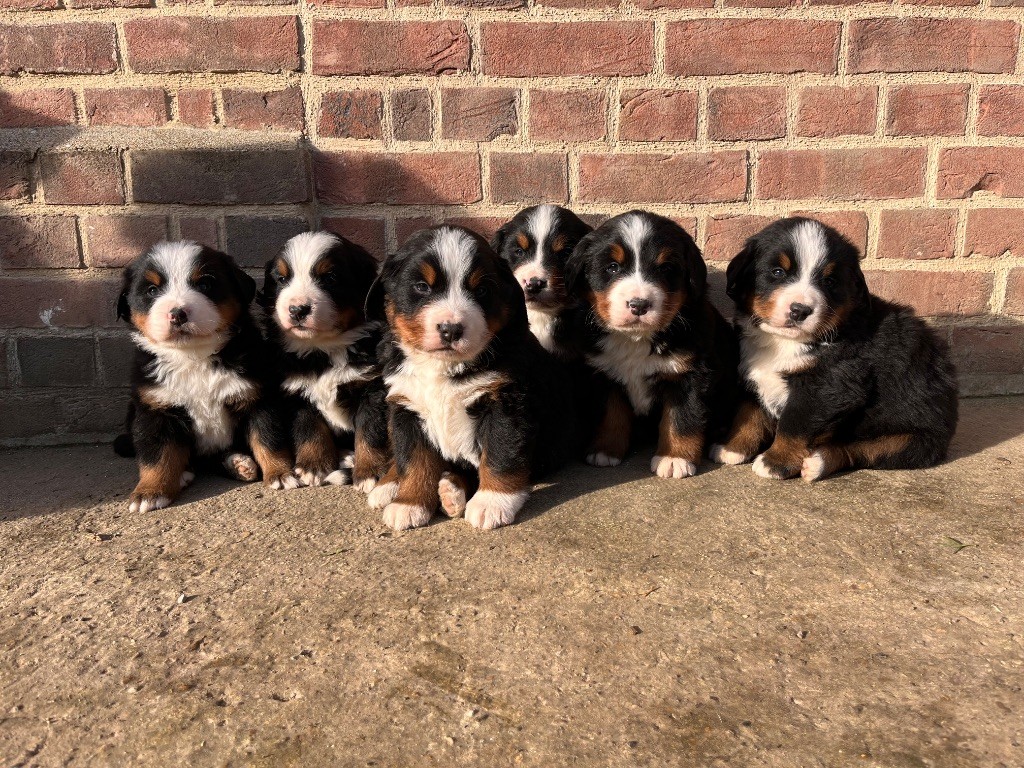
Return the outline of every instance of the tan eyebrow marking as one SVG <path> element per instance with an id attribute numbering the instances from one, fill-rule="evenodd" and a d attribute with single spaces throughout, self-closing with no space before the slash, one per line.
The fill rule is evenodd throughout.
<path id="1" fill-rule="evenodd" d="M 822 273 L 824 277 L 830 276 L 835 270 L 837 266 L 836 262 L 829 262 L 824 268 Z"/>
<path id="2" fill-rule="evenodd" d="M 659 252 L 655 262 L 657 265 L 661 265 L 667 262 L 672 255 L 672 250 L 666 247 Z"/>
<path id="3" fill-rule="evenodd" d="M 613 260 L 621 264 L 625 261 L 625 252 L 622 246 L 614 242 L 609 249 L 609 254 Z"/>
<path id="4" fill-rule="evenodd" d="M 486 272 L 483 267 L 477 267 L 470 275 L 467 281 L 470 288 L 475 289 L 486 276 Z"/>
<path id="5" fill-rule="evenodd" d="M 313 270 L 313 274 L 320 276 L 330 272 L 332 265 L 330 260 L 326 258 L 321 258 L 315 263 Z"/>
<path id="6" fill-rule="evenodd" d="M 518 244 L 521 248 L 525 249 L 529 247 L 529 240 L 525 234 L 521 233 L 517 233 L 516 240 Z"/>
<path id="7" fill-rule="evenodd" d="M 566 242 L 567 238 L 564 234 L 559 234 L 552 243 L 552 252 L 559 252 L 563 250 L 566 246 Z"/>
<path id="8" fill-rule="evenodd" d="M 278 258 L 276 262 L 276 267 L 279 274 L 283 277 L 289 277 L 289 269 L 288 264 L 286 260 L 282 258 Z"/>
<path id="9" fill-rule="evenodd" d="M 424 279 L 429 285 L 433 286 L 437 279 L 437 272 L 431 264 L 427 262 L 422 262 L 420 265 L 420 272 Z"/>
<path id="10" fill-rule="evenodd" d="M 790 257 L 787 253 L 783 252 L 779 254 L 779 265 L 788 272 L 792 266 L 792 261 Z"/>
<path id="11" fill-rule="evenodd" d="M 143 276 L 145 280 L 154 285 L 159 286 L 163 284 L 163 279 L 161 275 L 157 272 L 153 270 L 146 270 Z"/>

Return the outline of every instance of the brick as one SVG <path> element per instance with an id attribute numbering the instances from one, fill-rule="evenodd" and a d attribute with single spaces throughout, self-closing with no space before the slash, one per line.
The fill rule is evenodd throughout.
<path id="1" fill-rule="evenodd" d="M 4 296 L 4 301 L 0 303 L 0 328 L 24 328 L 63 327 L 75 328 L 108 327 L 116 325 L 116 300 L 120 290 L 120 277 L 92 278 L 85 271 L 72 277 L 0 277 L 0 295 Z"/>
<path id="2" fill-rule="evenodd" d="M 964 135 L 966 125 L 969 84 L 938 84 L 897 86 L 890 90 L 886 128 L 887 135 L 898 136 L 941 136 Z"/>
<path id="3" fill-rule="evenodd" d="M 300 87 L 294 86 L 282 90 L 274 91 L 265 91 L 230 89 L 224 89 L 222 93 L 224 109 L 224 123 L 226 127 L 247 130 L 280 131 L 301 131 L 304 124 L 303 102 Z"/>
<path id="4" fill-rule="evenodd" d="M 660 10 L 664 9 L 669 10 L 683 9 L 710 8 L 714 6 L 714 0 L 635 0 L 637 6 L 642 9 L 647 10 Z"/>
<path id="5" fill-rule="evenodd" d="M 335 233 L 365 248 L 378 259 L 383 259 L 387 252 L 384 220 L 353 217 L 327 217 L 322 220 L 321 224 L 324 229 Z"/>
<path id="6" fill-rule="evenodd" d="M 116 125 L 145 127 L 163 125 L 169 118 L 166 92 L 161 88 L 125 88 L 123 89 L 86 89 L 84 93 L 86 115 L 90 125 Z"/>
<path id="7" fill-rule="evenodd" d="M 335 8 L 384 8 L 386 4 L 384 0 L 311 0 L 310 5 L 318 7 Z"/>
<path id="8" fill-rule="evenodd" d="M 31 171 L 32 155 L 25 151 L 0 151 L 0 200 L 15 200 L 27 198 L 31 192 Z"/>
<path id="9" fill-rule="evenodd" d="M 747 173 L 747 158 L 744 150 L 695 153 L 624 155 L 582 155 L 580 159 L 580 183 L 579 198 L 586 202 L 631 203 L 696 203 L 738 201 L 745 197 Z"/>
<path id="10" fill-rule="evenodd" d="M 67 392 L 59 398 L 56 419 L 51 415 L 48 425 L 52 430 L 54 424 L 60 425 L 61 434 L 80 435 L 87 435 L 102 439 L 122 431 L 125 417 L 127 392 L 117 396 L 107 389 L 81 389 Z"/>
<path id="11" fill-rule="evenodd" d="M 391 97 L 392 121 L 395 139 L 401 141 L 428 141 L 431 136 L 432 118 L 430 93 L 425 89 L 410 89 L 393 92 Z"/>
<path id="12" fill-rule="evenodd" d="M 0 336 L 0 389 L 5 389 L 12 385 L 12 378 L 9 370 L 7 357 L 8 353 L 8 341 Z M 14 341 L 12 339 L 9 345 L 13 348 Z"/>
<path id="13" fill-rule="evenodd" d="M 471 45 L 465 23 L 453 21 L 373 21 L 351 20 L 314 20 L 312 72 L 321 75 L 362 75 L 439 74 L 469 70 Z"/>
<path id="14" fill-rule="evenodd" d="M 484 74 L 517 77 L 573 75 L 637 75 L 652 72 L 654 57 L 654 28 L 651 22 L 595 22 L 486 22 L 481 25 L 483 68 Z"/>
<path id="15" fill-rule="evenodd" d="M 178 91 L 178 110 L 179 120 L 186 125 L 202 128 L 211 127 L 215 122 L 213 103 L 213 92 L 209 89 L 188 89 Z"/>
<path id="16" fill-rule="evenodd" d="M 73 91 L 66 89 L 42 90 L 33 89 L 14 92 L 0 92 L 0 128 L 26 128 L 59 126 L 75 124 L 76 120 Z"/>
<path id="17" fill-rule="evenodd" d="M 7 217 L 0 219 L 0 263 L 5 269 L 16 268 L 79 268 L 80 262 L 75 216 L 38 215 L 23 217 Z"/>
<path id="18" fill-rule="evenodd" d="M 165 216 L 144 215 L 142 216 L 116 216 L 88 217 L 83 222 L 83 236 L 87 242 L 89 252 L 88 267 L 121 267 L 125 266 L 155 243 L 168 237 L 167 220 Z"/>
<path id="19" fill-rule="evenodd" d="M 155 0 L 72 0 L 65 5 L 77 9 L 97 9 L 120 8 L 149 8 L 155 6 Z"/>
<path id="20" fill-rule="evenodd" d="M 473 216 L 465 216 L 446 219 L 446 222 L 456 226 L 464 227 L 478 234 L 489 242 L 497 231 L 508 219 L 501 217 Z"/>
<path id="21" fill-rule="evenodd" d="M 191 16 L 184 17 L 146 18 L 129 21 L 124 24 L 130 65 L 136 72 L 149 73 L 194 72 L 285 72 L 298 70 L 300 64 L 297 25 L 295 16 L 253 17 L 218 19 Z"/>
<path id="22" fill-rule="evenodd" d="M 142 150 L 132 153 L 133 196 L 137 202 L 199 204 L 277 204 L 307 202 L 309 195 L 304 155 L 300 150 L 284 149 L 250 149 L 244 150 Z"/>
<path id="23" fill-rule="evenodd" d="M 238 263 L 245 267 L 262 268 L 268 260 L 279 255 L 285 242 L 293 236 L 309 230 L 308 222 L 303 218 L 294 216 L 284 217 L 249 216 L 225 216 L 226 249 Z"/>
<path id="24" fill-rule="evenodd" d="M 968 198 L 977 192 L 987 192 L 1005 197 L 1024 197 L 1024 147 L 956 147 L 944 149 L 940 152 L 938 174 L 938 197 L 946 199 L 955 198 Z"/>
<path id="25" fill-rule="evenodd" d="M 882 72 L 968 72 L 991 73 L 1012 72 L 1016 61 L 1018 25 L 1010 21 L 988 21 L 965 19 L 884 18 L 851 20 L 849 35 L 850 39 L 849 68 L 853 73 Z"/>
<path id="26" fill-rule="evenodd" d="M 627 89 L 621 93 L 619 109 L 619 139 L 631 141 L 677 141 L 696 139 L 697 105 L 697 93 L 687 91 L 660 89 Z"/>
<path id="27" fill-rule="evenodd" d="M 77 151 L 63 153 L 43 154 L 40 160 L 41 181 L 47 203 L 56 204 L 124 204 L 123 179 L 120 160 L 116 153 L 107 151 Z"/>
<path id="28" fill-rule="evenodd" d="M 887 210 L 882 212 L 880 222 L 878 252 L 879 258 L 904 259 L 928 259 L 951 258 L 954 254 L 954 244 L 957 222 L 957 214 L 955 210 L 932 209 L 928 210 Z"/>
<path id="29" fill-rule="evenodd" d="M 8 441 L 28 438 L 53 433 L 56 428 L 55 416 L 60 410 L 60 400 L 67 395 L 53 392 L 35 392 L 27 393 L 17 390 L 0 393 L 0 406 L 5 416 L 0 421 L 0 440 Z"/>
<path id="30" fill-rule="evenodd" d="M 117 68 L 114 25 L 110 23 L 78 23 L 64 22 L 59 24 L 37 25 L 13 24 L 0 24 L 0 75 L 13 75 L 21 73 L 60 74 L 104 74 L 113 72 Z"/>
<path id="31" fill-rule="evenodd" d="M 435 225 L 435 221 L 426 217 L 414 217 L 396 220 L 396 238 L 399 245 L 403 244 L 407 240 L 415 233 L 421 229 L 428 228 Z"/>
<path id="32" fill-rule="evenodd" d="M 1017 374 L 1024 373 L 1024 327 L 1017 325 L 990 326 L 953 328 L 951 335 L 951 346 L 954 363 L 961 375 L 996 374 Z"/>
<path id="33" fill-rule="evenodd" d="M 325 93 L 322 100 L 318 129 L 321 136 L 361 139 L 380 139 L 382 135 L 382 121 L 383 107 L 381 93 L 373 90 L 357 90 L 355 91 L 337 91 Z"/>
<path id="34" fill-rule="evenodd" d="M 712 140 L 772 139 L 784 136 L 786 131 L 786 90 L 781 87 L 726 87 L 712 89 L 709 94 L 708 109 L 708 134 Z"/>
<path id="35" fill-rule="evenodd" d="M 1018 315 L 1024 315 L 1024 268 L 1015 268 L 1009 273 L 1006 291 L 1005 303 L 1003 311 L 1007 314 Z"/>
<path id="36" fill-rule="evenodd" d="M 772 217 L 753 215 L 720 215 L 710 217 L 706 222 L 707 234 L 703 255 L 710 260 L 729 261 L 743 248 L 746 240 L 771 223 Z"/>
<path id="37" fill-rule="evenodd" d="M 912 306 L 921 316 L 973 316 L 987 313 L 993 285 L 993 275 L 986 273 L 968 272 L 869 271 L 865 273 L 871 292 L 887 299 Z"/>
<path id="38" fill-rule="evenodd" d="M 454 204 L 478 202 L 481 198 L 481 179 L 478 155 L 473 152 L 400 153 L 327 152 L 316 155 L 314 161 L 316 188 L 322 203 L 340 205 L 370 203 L 409 204 Z"/>
<path id="39" fill-rule="evenodd" d="M 1018 257 L 1024 257 L 1024 209 L 976 209 L 968 211 L 967 218 L 965 253 L 969 255 L 976 255 L 988 257 L 1000 257 L 1006 254 Z"/>
<path id="40" fill-rule="evenodd" d="M 101 384 L 111 387 L 125 387 L 130 385 L 131 379 L 135 347 L 129 336 L 125 335 L 113 337 L 101 337 L 97 339 L 97 354 L 99 379 Z"/>
<path id="41" fill-rule="evenodd" d="M 790 73 L 805 72 L 831 74 L 837 71 L 840 26 L 837 22 L 772 19 L 716 19 L 673 22 L 667 25 L 666 69 L 668 74 L 688 76 L 754 73 Z"/>
<path id="42" fill-rule="evenodd" d="M 60 0 L 0 0 L 0 9 L 7 10 L 21 10 L 25 11 L 32 10 L 54 10 L 60 8 Z"/>
<path id="43" fill-rule="evenodd" d="M 514 10 L 526 7 L 526 0 L 448 0 L 447 4 L 454 7 L 463 7 L 469 9 L 477 9 Z"/>
<path id="44" fill-rule="evenodd" d="M 867 215 L 862 211 L 829 211 L 795 210 L 788 213 L 792 216 L 801 216 L 815 219 L 826 225 L 835 229 L 855 246 L 863 259 L 867 249 L 868 222 Z"/>
<path id="45" fill-rule="evenodd" d="M 490 195 L 494 203 L 537 203 L 542 202 L 565 203 L 568 198 L 567 160 L 563 153 L 491 153 L 490 180 Z"/>
<path id="46" fill-rule="evenodd" d="M 73 387 L 90 386 L 96 383 L 94 344 L 92 338 L 67 338 L 55 337 L 47 338 L 23 337 L 17 341 L 17 353 L 22 385 L 30 387 Z"/>
<path id="47" fill-rule="evenodd" d="M 552 141 L 589 141 L 605 139 L 606 133 L 607 94 L 602 90 L 589 89 L 577 91 L 534 90 L 530 91 L 530 133 L 532 139 Z"/>
<path id="48" fill-rule="evenodd" d="M 924 194 L 926 150 L 917 148 L 859 148 L 824 150 L 774 150 L 761 152 L 755 196 L 764 199 L 787 199 L 818 198 L 844 200 L 862 200 L 915 197 Z"/>
<path id="49" fill-rule="evenodd" d="M 619 4 L 618 0 L 536 0 L 536 5 L 555 8 L 603 9 L 609 9 L 616 8 Z"/>
<path id="50" fill-rule="evenodd" d="M 876 87 L 860 86 L 846 88 L 837 86 L 817 86 L 801 89 L 795 133 L 800 136 L 829 138 L 846 135 L 869 135 L 874 133 L 876 117 L 877 91 Z"/>
<path id="51" fill-rule="evenodd" d="M 979 98 L 978 133 L 983 135 L 1024 136 L 1024 86 L 1016 85 L 984 85 L 980 87 Z"/>
<path id="52" fill-rule="evenodd" d="M 219 247 L 220 243 L 218 223 L 216 219 L 199 217 L 182 217 L 179 221 L 180 238 L 190 240 L 213 247 Z"/>
<path id="53" fill-rule="evenodd" d="M 501 135 L 514 135 L 518 129 L 518 116 L 514 90 L 502 88 L 468 88 L 464 89 L 445 89 L 441 95 L 442 137 L 475 141 L 490 141 Z"/>

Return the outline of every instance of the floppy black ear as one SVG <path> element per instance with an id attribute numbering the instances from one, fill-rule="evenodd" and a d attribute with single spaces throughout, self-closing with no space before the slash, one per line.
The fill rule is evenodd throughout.
<path id="1" fill-rule="evenodd" d="M 497 230 L 490 242 L 490 246 L 494 252 L 500 256 L 505 242 L 511 229 L 511 222 L 508 222 Z"/>
<path id="2" fill-rule="evenodd" d="M 583 298 L 584 288 L 584 273 L 590 250 L 597 237 L 597 231 L 595 230 L 585 235 L 576 245 L 566 263 L 564 269 L 564 276 L 567 295 Z"/>
<path id="3" fill-rule="evenodd" d="M 123 272 L 122 288 L 116 306 L 116 316 L 118 320 L 130 321 L 131 312 L 128 297 L 134 277 L 134 270 L 132 265 L 128 265 Z"/>
<path id="4" fill-rule="evenodd" d="M 349 261 L 353 282 L 353 286 L 365 296 L 369 294 L 378 277 L 380 263 L 367 250 L 358 245 L 346 240 L 345 244 L 349 252 Z"/>
<path id="5" fill-rule="evenodd" d="M 368 291 L 364 306 L 364 315 L 369 320 L 386 321 L 385 310 L 385 299 L 386 293 L 385 282 L 397 273 L 401 263 L 399 255 L 391 254 L 386 257 Z"/>
<path id="6" fill-rule="evenodd" d="M 234 270 L 235 277 L 239 288 L 239 292 L 244 304 L 249 305 L 254 299 L 256 294 L 257 286 L 256 281 L 243 270 L 239 267 L 235 265 Z"/>
<path id="7" fill-rule="evenodd" d="M 752 289 L 755 259 L 757 251 L 755 241 L 751 239 L 747 241 L 743 249 L 729 263 L 726 274 L 727 278 L 726 293 L 733 301 L 739 304 L 743 301 Z"/>
<path id="8" fill-rule="evenodd" d="M 689 243 L 686 252 L 686 259 L 689 284 L 691 295 L 697 298 L 701 298 L 706 294 L 707 286 L 707 266 L 700 251 L 695 244 Z"/>

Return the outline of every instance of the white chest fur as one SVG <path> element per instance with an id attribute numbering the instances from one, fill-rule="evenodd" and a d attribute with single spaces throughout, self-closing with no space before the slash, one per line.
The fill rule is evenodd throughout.
<path id="1" fill-rule="evenodd" d="M 601 349 L 596 355 L 588 355 L 588 362 L 625 387 L 634 410 L 640 416 L 650 412 L 654 399 L 654 386 L 656 377 L 667 375 L 681 375 L 689 369 L 685 358 L 672 355 L 657 355 L 652 353 L 650 340 L 646 338 L 635 338 L 617 333 L 610 333 L 600 341 Z"/>
<path id="2" fill-rule="evenodd" d="M 498 374 L 486 373 L 463 380 L 451 379 L 449 365 L 420 356 L 406 359 L 396 372 L 385 378 L 390 396 L 402 398 L 406 406 L 420 417 L 426 435 L 447 460 L 464 460 L 476 466 L 480 464 L 480 448 L 476 436 L 476 420 L 467 410 L 483 396 L 498 379 Z"/>
<path id="3" fill-rule="evenodd" d="M 332 365 L 320 374 L 307 374 L 288 376 L 282 385 L 286 391 L 300 395 L 316 407 L 335 431 L 354 431 L 354 414 L 339 404 L 337 395 L 339 386 L 367 379 L 367 368 L 354 366 L 348 360 L 348 348 L 330 354 Z"/>
<path id="4" fill-rule="evenodd" d="M 557 316 L 540 310 L 532 309 L 528 307 L 527 311 L 530 330 L 546 350 L 553 353 L 556 353 L 554 335 L 555 322 Z"/>
<path id="5" fill-rule="evenodd" d="M 787 403 L 789 392 L 786 375 L 807 369 L 812 363 L 811 346 L 798 341 L 778 337 L 747 325 L 744 329 L 741 341 L 741 355 L 740 372 L 754 387 L 765 409 L 777 419 Z"/>

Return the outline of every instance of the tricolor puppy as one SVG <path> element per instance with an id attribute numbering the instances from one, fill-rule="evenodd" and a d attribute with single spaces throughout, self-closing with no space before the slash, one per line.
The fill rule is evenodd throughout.
<path id="1" fill-rule="evenodd" d="M 381 323 L 367 321 L 364 313 L 365 299 L 377 275 L 377 262 L 367 251 L 344 239 L 327 232 L 307 232 L 289 239 L 280 255 L 267 263 L 260 301 L 271 321 L 266 332 L 280 353 L 278 363 L 292 426 L 292 439 L 295 452 L 295 473 L 304 485 L 343 484 L 351 481 L 362 491 L 369 492 L 386 470 L 390 459 L 387 436 L 387 409 L 375 350 L 381 338 Z M 339 462 L 340 450 L 354 447 L 354 453 Z"/>
<path id="2" fill-rule="evenodd" d="M 563 207 L 546 204 L 526 208 L 499 229 L 492 241 L 494 251 L 509 263 L 525 295 L 528 319 L 531 330 L 545 349 L 563 359 L 577 357 L 572 318 L 579 301 L 566 290 L 565 265 L 576 244 L 592 229 L 571 211 Z"/>
<path id="3" fill-rule="evenodd" d="M 712 449 L 713 460 L 734 465 L 756 458 L 752 469 L 762 477 L 783 479 L 800 475 L 809 482 L 851 467 L 910 468 L 930 466 L 944 459 L 957 422 L 957 382 L 945 346 L 912 311 L 869 294 L 856 249 L 835 230 L 809 218 L 787 218 L 772 224 L 750 239 L 728 266 L 726 290 L 737 306 L 737 325 L 741 334 L 741 374 L 747 390 L 726 443 Z"/>
<path id="4" fill-rule="evenodd" d="M 291 489 L 299 484 L 292 474 L 292 461 L 276 400 L 277 386 L 268 348 L 249 311 L 256 284 L 227 255 L 191 241 L 160 242 L 126 268 L 117 308 L 118 317 L 133 324 L 136 349 L 127 434 L 114 443 L 119 454 L 138 456 L 140 480 L 131 496 L 130 511 L 145 511 L 166 507 L 194 477 L 193 470 L 199 464 L 217 465 L 238 480 L 252 481 L 262 474 L 266 486 Z"/>
<path id="5" fill-rule="evenodd" d="M 370 505 L 384 508 L 384 521 L 397 530 L 425 525 L 440 505 L 449 516 L 464 515 L 473 526 L 488 529 L 511 523 L 529 495 L 531 479 L 556 468 L 572 454 L 575 428 L 573 404 L 565 377 L 559 374 L 555 361 L 529 331 L 522 289 L 509 267 L 480 236 L 460 227 L 441 226 L 416 232 L 395 255 L 389 256 L 368 302 L 371 316 L 385 317 L 388 327 L 380 349 L 388 395 L 395 466 L 393 481 L 383 482 L 370 494 Z"/>
<path id="6" fill-rule="evenodd" d="M 609 219 L 578 243 L 567 269 L 570 287 L 590 305 L 586 361 L 610 379 L 602 420 L 586 460 L 597 466 L 615 466 L 625 457 L 634 432 L 644 433 L 657 423 L 657 447 L 650 470 L 661 477 L 682 478 L 694 475 L 703 455 L 706 437 L 713 437 L 733 407 L 737 353 L 734 332 L 706 298 L 706 266 L 692 238 L 672 220 L 643 211 L 633 211 Z"/>

